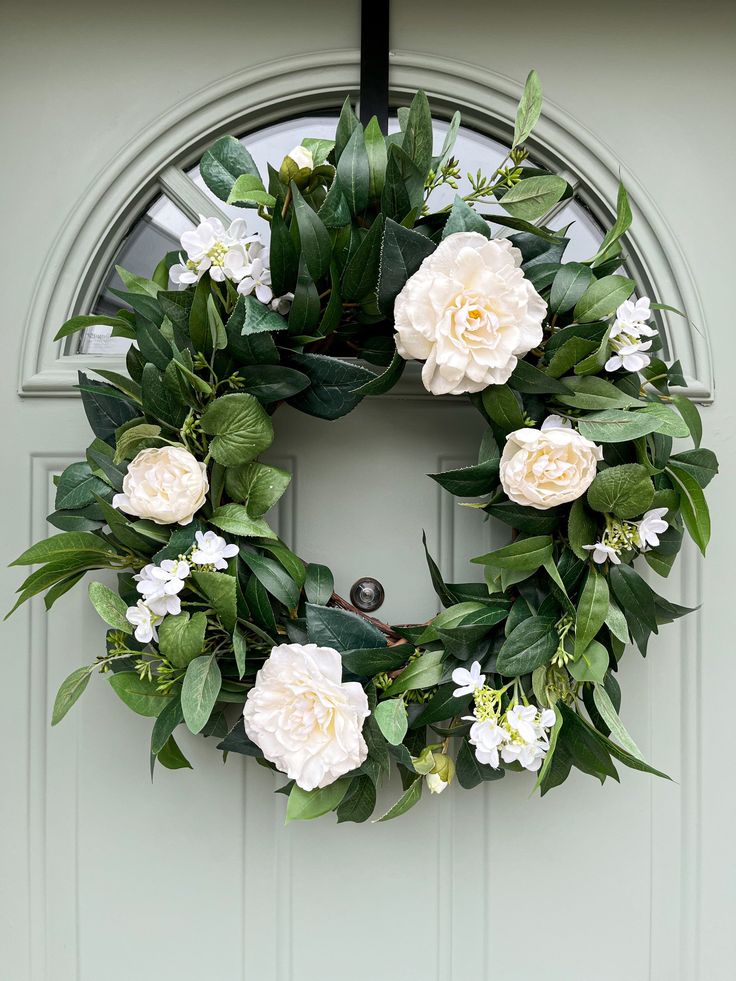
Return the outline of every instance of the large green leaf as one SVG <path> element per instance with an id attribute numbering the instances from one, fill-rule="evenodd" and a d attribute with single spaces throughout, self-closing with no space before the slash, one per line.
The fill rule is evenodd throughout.
<path id="1" fill-rule="evenodd" d="M 199 571 L 191 573 L 194 582 L 203 592 L 215 611 L 225 629 L 229 632 L 234 631 L 237 615 L 236 590 L 236 577 L 221 572 Z"/>
<path id="2" fill-rule="evenodd" d="M 463 738 L 456 759 L 456 774 L 459 784 L 465 789 L 472 789 L 485 781 L 491 781 L 503 778 L 506 771 L 501 768 L 495 769 L 488 765 L 480 763 L 477 759 L 473 748 L 465 737 Z"/>
<path id="3" fill-rule="evenodd" d="M 657 634 L 658 628 L 655 604 L 655 595 L 649 586 L 631 566 L 621 564 L 611 568 L 609 575 L 611 588 L 626 617 L 630 627 L 637 621 L 646 626 L 651 631 Z"/>
<path id="4" fill-rule="evenodd" d="M 222 396 L 211 403 L 202 415 L 200 422 L 203 431 L 214 438 L 210 441 L 210 452 L 215 460 L 225 466 L 233 466 L 246 463 L 255 458 L 269 446 L 273 439 L 273 427 L 270 419 L 256 398 L 247 394 L 230 394 Z"/>
<path id="5" fill-rule="evenodd" d="M 402 697 L 383 700 L 378 703 L 374 711 L 374 716 L 381 731 L 388 742 L 392 745 L 399 745 L 408 731 L 408 720 L 406 706 Z"/>
<path id="6" fill-rule="evenodd" d="M 567 666 L 569 672 L 575 680 L 581 682 L 602 683 L 609 666 L 609 655 L 607 650 L 600 642 L 593 640 Z"/>
<path id="7" fill-rule="evenodd" d="M 108 587 L 99 582 L 92 582 L 89 586 L 89 598 L 96 611 L 105 622 L 115 629 L 130 635 L 134 630 L 126 618 L 127 605 L 121 597 Z"/>
<path id="8" fill-rule="evenodd" d="M 483 406 L 491 419 L 505 434 L 524 427 L 524 413 L 519 400 L 509 386 L 505 384 L 490 386 L 483 391 L 482 396 Z"/>
<path id="9" fill-rule="evenodd" d="M 500 200 L 501 206 L 513 216 L 526 221 L 534 221 L 546 214 L 563 196 L 567 188 L 567 183 L 563 178 L 554 175 L 530 177 L 520 181 L 505 193 Z"/>
<path id="10" fill-rule="evenodd" d="M 680 417 L 662 405 L 651 404 L 636 410 L 608 409 L 581 417 L 578 421 L 578 430 L 584 437 L 600 443 L 628 442 L 653 432 L 662 432 L 668 435 L 687 435 L 687 427 Z"/>
<path id="11" fill-rule="evenodd" d="M 248 567 L 270 594 L 286 606 L 288 610 L 295 609 L 298 604 L 301 593 L 301 586 L 291 578 L 280 563 L 270 558 L 242 549 L 240 555 L 241 560 Z"/>
<path id="12" fill-rule="evenodd" d="M 456 194 L 455 198 L 442 234 L 443 239 L 456 232 L 477 232 L 489 239 L 491 234 L 488 222 L 477 213 L 463 198 Z"/>
<path id="13" fill-rule="evenodd" d="M 445 670 L 443 660 L 445 655 L 443 651 L 430 651 L 423 654 L 409 664 L 393 682 L 385 693 L 389 697 L 395 696 L 411 690 L 423 689 L 432 687 L 441 681 Z"/>
<path id="14" fill-rule="evenodd" d="M 312 383 L 309 388 L 288 400 L 295 408 L 314 416 L 330 420 L 338 418 L 348 413 L 361 401 L 362 396 L 355 391 L 375 378 L 373 373 L 359 365 L 324 355 L 290 352 L 289 362 L 309 377 Z"/>
<path id="15" fill-rule="evenodd" d="M 206 184 L 218 198 L 226 202 L 238 177 L 244 174 L 259 176 L 257 167 L 251 156 L 240 141 L 231 136 L 226 136 L 217 140 L 204 154 L 200 163 L 200 173 Z"/>
<path id="16" fill-rule="evenodd" d="M 326 275 L 330 267 L 332 244 L 329 233 L 321 219 L 313 209 L 307 204 L 296 185 L 292 182 L 291 187 L 302 252 L 307 268 L 312 279 L 316 281 Z"/>
<path id="17" fill-rule="evenodd" d="M 597 252 L 590 261 L 594 266 L 605 257 L 609 250 L 625 233 L 631 225 L 633 216 L 624 185 L 620 181 L 617 198 L 617 211 L 615 223 L 606 234 Z"/>
<path id="18" fill-rule="evenodd" d="M 580 263 L 571 262 L 565 264 L 556 274 L 551 287 L 549 303 L 550 312 L 554 314 L 564 313 L 572 309 L 578 302 L 593 282 L 595 277 L 589 267 Z"/>
<path id="19" fill-rule="evenodd" d="M 264 519 L 251 517 L 247 508 L 241 505 L 230 503 L 217 508 L 209 519 L 211 524 L 228 533 L 242 537 L 255 537 L 275 539 L 276 535 Z"/>
<path id="20" fill-rule="evenodd" d="M 101 566 L 107 565 L 109 561 L 119 557 L 113 545 L 97 534 L 85 532 L 64 532 L 42 540 L 32 546 L 9 564 L 13 566 L 42 564 L 54 560 L 72 560 L 80 553 L 86 553 L 99 556 Z"/>
<path id="21" fill-rule="evenodd" d="M 429 238 L 402 226 L 389 218 L 385 221 L 378 288 L 378 300 L 380 309 L 385 313 L 389 313 L 396 297 L 409 279 L 417 270 L 425 258 L 434 251 L 435 245 Z"/>
<path id="22" fill-rule="evenodd" d="M 674 454 L 670 457 L 670 464 L 676 466 L 678 470 L 687 472 L 695 479 L 701 488 L 705 488 L 716 475 L 719 468 L 716 456 L 711 450 L 703 448 L 684 451 L 682 453 Z"/>
<path id="23" fill-rule="evenodd" d="M 378 819 L 379 822 L 387 821 L 402 815 L 417 803 L 421 797 L 423 785 L 423 778 L 419 775 L 410 785 L 395 804 Z"/>
<path id="24" fill-rule="evenodd" d="M 225 485 L 230 498 L 245 505 L 249 516 L 258 519 L 274 506 L 285 492 L 292 478 L 291 474 L 284 470 L 258 462 L 252 462 L 241 467 L 227 468 L 225 476 Z"/>
<path id="25" fill-rule="evenodd" d="M 350 779 L 341 779 L 323 788 L 319 788 L 309 791 L 305 791 L 295 783 L 290 791 L 287 804 L 286 819 L 287 824 L 293 821 L 314 819 L 336 809 L 345 796 L 351 781 Z"/>
<path id="26" fill-rule="evenodd" d="M 532 69 L 528 74 L 516 114 L 512 147 L 524 143 L 531 133 L 541 114 L 542 102 L 542 91 L 538 73 Z"/>
<path id="27" fill-rule="evenodd" d="M 669 465 L 666 470 L 678 493 L 684 522 L 689 534 L 704 556 L 711 533 L 711 525 L 709 509 L 704 495 L 699 483 L 692 474 L 678 466 Z"/>
<path id="28" fill-rule="evenodd" d="M 618 306 L 630 297 L 635 288 L 635 281 L 618 275 L 609 275 L 593 282 L 577 302 L 574 309 L 575 320 L 582 323 L 589 323 L 609 318 L 616 310 Z"/>
<path id="29" fill-rule="evenodd" d="M 512 630 L 501 647 L 498 655 L 496 669 L 500 674 L 509 677 L 520 676 L 531 672 L 536 668 L 549 663 L 557 648 L 558 638 L 555 628 L 556 617 L 547 616 L 534 616 L 524 620 Z"/>
<path id="30" fill-rule="evenodd" d="M 304 588 L 308 602 L 320 606 L 325 606 L 332 596 L 334 589 L 334 578 L 330 569 L 323 565 L 310 563 L 306 567 L 306 574 Z"/>
<path id="31" fill-rule="evenodd" d="M 90 466 L 86 461 L 73 463 L 64 470 L 59 479 L 56 492 L 55 505 L 58 510 L 75 509 L 84 508 L 95 503 L 99 497 L 110 499 L 113 494 L 109 485 L 94 474 Z"/>
<path id="32" fill-rule="evenodd" d="M 51 726 L 59 723 L 82 694 L 88 685 L 92 668 L 91 666 L 84 666 L 73 671 L 62 683 L 56 695 L 52 713 Z"/>
<path id="33" fill-rule="evenodd" d="M 590 507 L 595 511 L 613 514 L 622 519 L 630 519 L 642 515 L 651 505 L 654 494 L 654 486 L 647 470 L 643 465 L 632 463 L 609 467 L 598 474 L 588 489 L 587 498 Z"/>
<path id="34" fill-rule="evenodd" d="M 495 458 L 472 466 L 427 475 L 452 494 L 463 497 L 476 497 L 490 493 L 498 479 L 499 459 Z"/>
<path id="35" fill-rule="evenodd" d="M 596 684 L 593 691 L 594 704 L 610 731 L 612 736 L 618 741 L 625 750 L 637 759 L 644 760 L 644 756 L 622 723 L 606 689 L 602 684 Z"/>
<path id="36" fill-rule="evenodd" d="M 175 616 L 166 616 L 158 629 L 159 637 L 159 649 L 161 653 L 175 668 L 186 668 L 191 661 L 203 653 L 207 619 L 203 612 L 197 612 L 190 617 L 189 612 L 183 612 Z"/>
<path id="37" fill-rule="evenodd" d="M 222 680 L 220 670 L 214 655 L 202 655 L 192 660 L 188 665 L 181 692 L 181 703 L 185 722 L 190 731 L 196 734 L 202 730 L 209 719 L 220 691 Z"/>
<path id="38" fill-rule="evenodd" d="M 432 153 L 433 136 L 431 114 L 426 94 L 420 90 L 414 96 L 409 110 L 402 147 L 417 167 L 420 172 L 425 175 L 429 169 Z"/>
<path id="39" fill-rule="evenodd" d="M 606 578 L 591 568 L 589 572 L 578 603 L 575 624 L 575 654 L 578 658 L 594 639 L 605 622 L 609 609 L 609 590 Z"/>
<path id="40" fill-rule="evenodd" d="M 277 200 L 267 192 L 259 176 L 246 174 L 238 177 L 235 182 L 227 199 L 227 203 L 238 206 L 251 208 L 263 206 L 273 208 Z"/>
<path id="41" fill-rule="evenodd" d="M 345 268 L 342 281 L 342 294 L 344 299 L 349 301 L 353 300 L 360 301 L 375 293 L 378 281 L 381 250 L 383 239 L 383 216 L 379 214 L 372 224 L 365 237 Z"/>
<path id="42" fill-rule="evenodd" d="M 352 612 L 336 608 L 307 603 L 306 610 L 307 631 L 310 642 L 329 647 L 341 652 L 361 648 L 374 648 L 386 646 L 386 637 L 379 629 L 362 617 Z"/>
<path id="43" fill-rule="evenodd" d="M 515 571 L 535 571 L 552 557 L 553 544 L 551 536 L 534 536 L 524 538 L 520 537 L 510 544 L 470 560 L 474 563 L 485 565 L 495 569 L 507 569 Z"/>
<path id="44" fill-rule="evenodd" d="M 353 215 L 360 215 L 366 208 L 370 194 L 370 165 L 362 126 L 358 124 L 353 131 L 340 156 L 337 166 L 337 176 L 349 207 Z"/>
<path id="45" fill-rule="evenodd" d="M 610 382 L 600 377 L 592 375 L 590 376 L 571 376 L 564 379 L 563 392 L 556 396 L 556 400 L 565 405 L 590 411 L 618 408 L 641 408 L 646 405 L 640 400 L 629 395 Z"/>
<path id="46" fill-rule="evenodd" d="M 136 713 L 143 716 L 154 717 L 158 716 L 170 700 L 172 695 L 162 693 L 158 690 L 156 682 L 140 678 L 135 671 L 127 671 L 109 675 L 109 680 L 112 688 L 123 702 Z"/>
<path id="47" fill-rule="evenodd" d="M 84 410 L 91 428 L 97 437 L 110 443 L 119 427 L 137 416 L 139 412 L 134 403 L 120 393 L 114 386 L 100 382 L 92 382 L 84 372 L 78 371 L 78 378 Z"/>

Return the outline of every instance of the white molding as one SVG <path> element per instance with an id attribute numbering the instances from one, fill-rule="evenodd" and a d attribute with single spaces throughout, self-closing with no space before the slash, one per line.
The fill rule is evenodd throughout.
<path id="1" fill-rule="evenodd" d="M 123 359 L 76 355 L 68 342 L 53 342 L 55 331 L 72 314 L 89 310 L 100 285 L 99 280 L 129 227 L 129 215 L 140 212 L 165 187 L 189 212 L 196 204 L 180 170 L 195 163 L 205 144 L 226 131 L 261 127 L 291 115 L 335 107 L 347 93 L 356 93 L 358 82 L 358 50 L 321 51 L 267 63 L 232 74 L 188 97 L 131 140 L 91 183 L 90 188 L 75 205 L 51 247 L 28 312 L 20 368 L 19 391 L 20 396 L 74 396 L 78 367 L 122 369 Z M 674 234 L 647 191 L 599 138 L 553 102 L 545 101 L 544 113 L 531 140 L 536 156 L 580 185 L 579 198 L 605 224 L 613 217 L 619 176 L 625 180 L 636 216 L 629 242 L 629 264 L 643 291 L 682 309 L 689 319 L 663 314 L 661 322 L 669 355 L 681 359 L 691 397 L 707 403 L 713 399 L 713 373 L 702 304 L 691 272 Z M 513 79 L 475 66 L 416 52 L 395 51 L 391 59 L 391 99 L 398 103 L 419 86 L 427 91 L 436 112 L 447 114 L 459 107 L 467 124 L 494 137 L 508 138 L 521 89 Z"/>

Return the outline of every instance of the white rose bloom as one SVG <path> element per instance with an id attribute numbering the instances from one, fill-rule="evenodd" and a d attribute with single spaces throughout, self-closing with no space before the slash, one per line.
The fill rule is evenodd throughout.
<path id="1" fill-rule="evenodd" d="M 300 169 L 313 169 L 314 165 L 313 156 L 312 152 L 307 148 L 302 145 L 298 145 L 291 150 L 288 155 Z"/>
<path id="2" fill-rule="evenodd" d="M 541 429 L 523 428 L 509 434 L 500 462 L 500 481 L 507 496 L 517 504 L 543 510 L 573 501 L 586 492 L 596 475 L 596 465 L 603 457 L 602 449 L 573 429 L 549 425 L 549 418 Z"/>
<path id="3" fill-rule="evenodd" d="M 190 524 L 195 512 L 204 504 L 209 487 L 205 463 L 201 463 L 185 448 L 168 446 L 141 450 L 129 465 L 123 481 L 123 493 L 113 496 L 112 506 L 135 516 L 149 519 L 158 524 Z"/>
<path id="4" fill-rule="evenodd" d="M 366 694 L 358 682 L 342 683 L 342 659 L 337 651 L 312 644 L 284 644 L 273 648 L 270 656 L 257 674 L 255 684 L 247 698 L 243 713 L 246 733 L 260 748 L 265 758 L 306 791 L 327 786 L 365 761 L 368 751 L 362 732 L 363 723 L 370 713 Z"/>
<path id="5" fill-rule="evenodd" d="M 547 306 L 520 269 L 521 253 L 505 239 L 489 240 L 477 232 L 458 232 L 448 236 L 409 279 L 396 299 L 394 310 L 397 352 L 405 359 L 425 361 L 422 378 L 425 388 L 435 395 L 479 392 L 489 385 L 505 383 L 517 365 L 517 358 L 539 345 L 543 336 L 542 323 Z"/>

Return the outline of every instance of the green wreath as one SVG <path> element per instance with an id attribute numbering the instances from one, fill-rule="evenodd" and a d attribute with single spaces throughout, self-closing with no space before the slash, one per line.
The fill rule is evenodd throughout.
<path id="1" fill-rule="evenodd" d="M 657 594 L 635 569 L 641 559 L 666 578 L 687 532 L 705 553 L 710 524 L 703 489 L 718 470 L 715 455 L 702 447 L 698 409 L 676 389 L 684 384 L 679 365 L 662 362 L 655 311 L 669 308 L 634 295 L 635 282 L 622 274 L 623 244 L 633 216 L 621 185 L 616 219 L 595 255 L 585 262 L 565 262 L 566 234 L 542 223 L 551 208 L 574 194 L 563 178 L 531 166 L 524 145 L 541 111 L 541 90 L 532 71 L 519 104 L 511 151 L 493 174 L 471 176 L 471 192 L 434 211 L 433 191 L 457 184 L 461 169 L 451 153 L 461 117 L 456 112 L 439 155 L 434 152 L 430 111 L 423 91 L 399 115 L 401 131 L 385 136 L 374 118 L 364 129 L 346 100 L 332 141 L 305 138 L 264 181 L 246 148 L 232 136 L 219 139 L 201 158 L 201 176 L 219 199 L 253 211 L 271 230 L 268 246 L 239 219 L 229 226 L 205 217 L 146 279 L 119 269 L 124 307 L 115 317 L 76 316 L 60 329 L 59 339 L 101 321 L 130 341 L 126 376 L 96 369 L 103 382 L 80 373 L 79 390 L 94 437 L 83 461 L 69 466 L 58 479 L 53 536 L 32 546 L 14 564 L 38 566 L 21 585 L 17 605 L 44 591 L 47 609 L 94 568 L 118 572 L 118 591 L 92 581 L 89 597 L 108 628 L 105 653 L 64 680 L 54 705 L 52 725 L 60 721 L 97 672 L 133 712 L 154 718 L 150 758 L 171 769 L 190 766 L 174 736 L 181 725 L 287 775 L 287 821 L 336 811 L 338 821 L 365 821 L 374 811 L 377 787 L 396 763 L 404 791 L 380 821 L 400 815 L 418 801 L 424 786 L 438 793 L 455 780 L 465 790 L 516 771 L 535 771 L 542 794 L 565 780 L 572 766 L 602 779 L 616 775 L 615 761 L 655 774 L 619 720 L 618 664 L 631 639 L 644 655 L 651 633 L 688 611 Z M 272 419 L 281 402 L 323 419 L 336 419 L 396 384 L 408 359 L 422 362 L 422 383 L 433 395 L 469 398 L 486 425 L 476 465 L 430 476 L 446 490 L 513 530 L 511 544 L 472 559 L 485 571 L 485 582 L 446 583 L 428 551 L 429 574 L 443 611 L 426 624 L 391 626 L 362 614 L 335 593 L 329 568 L 303 562 L 271 529 L 266 516 L 288 486 L 291 475 L 258 459 L 274 440 Z M 674 450 L 673 440 L 687 437 L 695 448 Z"/>

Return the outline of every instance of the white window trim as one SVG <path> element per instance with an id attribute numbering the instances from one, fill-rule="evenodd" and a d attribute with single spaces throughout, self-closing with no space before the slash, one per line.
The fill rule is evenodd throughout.
<path id="1" fill-rule="evenodd" d="M 52 340 L 60 325 L 71 316 L 91 310 L 102 278 L 129 228 L 132 215 L 139 215 L 163 190 L 194 220 L 199 212 L 217 213 L 212 203 L 184 174 L 197 162 L 205 146 L 224 133 L 258 129 L 291 116 L 333 109 L 349 94 L 358 95 L 359 52 L 346 50 L 313 53 L 260 65 L 229 76 L 188 97 L 131 140 L 91 183 L 91 188 L 75 206 L 46 259 L 26 320 L 20 368 L 20 396 L 75 396 L 78 368 L 122 370 L 123 358 L 77 354 L 68 342 Z M 713 399 L 713 373 L 703 307 L 690 269 L 673 232 L 647 191 L 616 157 L 614 151 L 565 111 L 547 100 L 530 144 L 537 159 L 564 175 L 576 188 L 576 196 L 605 227 L 614 220 L 619 175 L 628 188 L 636 218 L 628 239 L 627 264 L 643 292 L 684 311 L 688 319 L 663 313 L 661 323 L 669 356 L 681 360 L 689 396 L 703 403 Z M 431 55 L 399 51 L 391 55 L 391 98 L 401 103 L 418 87 L 426 90 L 434 110 L 445 116 L 460 108 L 467 127 L 508 142 L 521 89 L 517 82 L 491 71 Z"/>

